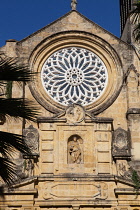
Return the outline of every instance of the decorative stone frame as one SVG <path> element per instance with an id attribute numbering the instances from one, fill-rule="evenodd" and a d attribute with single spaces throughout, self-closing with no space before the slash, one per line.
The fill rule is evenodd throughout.
<path id="1" fill-rule="evenodd" d="M 34 81 L 30 83 L 30 89 L 33 95 L 36 99 L 43 107 L 52 112 L 56 113 L 60 112 L 66 108 L 65 106 L 58 103 L 51 98 L 46 92 L 43 87 L 41 80 L 41 71 L 44 64 L 48 57 L 57 51 L 63 48 L 70 47 L 79 47 L 84 48 L 95 53 L 102 60 L 106 67 L 108 71 L 108 83 L 105 91 L 103 95 L 97 100 L 91 104 L 84 106 L 85 110 L 94 112 L 95 114 L 99 113 L 105 109 L 112 104 L 121 89 L 123 75 L 121 62 L 117 54 L 113 48 L 104 40 L 92 34 L 78 31 L 71 31 L 65 32 L 58 33 L 49 37 L 41 42 L 33 51 L 29 59 L 30 68 L 31 68 L 33 72 L 38 72 L 37 76 Z"/>
<path id="2" fill-rule="evenodd" d="M 131 157 L 131 140 L 130 133 L 119 127 L 120 128 L 118 128 L 113 132 L 112 147 L 112 155 L 114 159 L 130 159 Z"/>

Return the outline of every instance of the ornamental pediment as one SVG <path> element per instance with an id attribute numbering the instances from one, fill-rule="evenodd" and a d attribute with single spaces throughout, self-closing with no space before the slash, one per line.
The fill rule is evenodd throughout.
<path id="1" fill-rule="evenodd" d="M 91 112 L 87 112 L 82 106 L 77 104 L 74 104 L 67 107 L 66 107 L 64 111 L 57 114 L 52 117 L 38 117 L 37 119 L 38 123 L 66 123 L 70 125 L 78 125 L 78 124 L 83 122 L 86 123 L 94 123 L 92 122 L 99 123 L 107 123 L 112 124 L 113 120 L 112 118 L 108 118 L 102 117 L 103 118 L 95 117 Z"/>

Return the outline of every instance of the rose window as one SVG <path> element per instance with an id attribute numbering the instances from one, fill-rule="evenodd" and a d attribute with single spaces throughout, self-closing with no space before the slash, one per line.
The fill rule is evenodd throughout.
<path id="1" fill-rule="evenodd" d="M 44 88 L 47 93 L 52 99 L 61 104 L 66 106 L 75 103 L 80 104 L 84 106 L 92 103 L 98 99 L 103 93 L 107 85 L 108 77 L 108 73 L 106 67 L 101 59 L 94 53 L 86 49 L 78 47 L 68 47 L 70 48 L 65 48 L 58 51 L 52 54 L 46 61 L 43 66 L 41 74 L 42 82 Z"/>

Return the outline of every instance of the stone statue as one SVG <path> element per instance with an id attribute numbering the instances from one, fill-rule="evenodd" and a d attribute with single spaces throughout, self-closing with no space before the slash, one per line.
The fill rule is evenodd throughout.
<path id="1" fill-rule="evenodd" d="M 72 10 L 76 10 L 77 2 L 77 0 L 72 0 L 71 2 L 71 6 Z"/>
<path id="2" fill-rule="evenodd" d="M 26 177 L 30 177 L 33 176 L 33 171 L 34 167 L 33 160 L 29 159 L 25 159 L 25 171 Z"/>
<path id="3" fill-rule="evenodd" d="M 80 146 L 79 141 L 76 135 L 72 137 L 72 138 L 68 143 L 68 163 L 77 163 L 77 164 L 81 163 L 82 157 L 82 152 Z"/>

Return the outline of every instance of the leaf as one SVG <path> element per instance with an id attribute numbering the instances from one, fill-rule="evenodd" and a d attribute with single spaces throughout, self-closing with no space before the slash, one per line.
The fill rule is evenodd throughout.
<path id="1" fill-rule="evenodd" d="M 17 81 L 18 83 L 31 81 L 35 75 L 35 74 L 31 72 L 28 66 L 26 65 L 19 64 L 19 63 L 18 59 L 9 58 L 4 55 L 5 54 L 0 54 L 0 91 L 1 89 L 0 96 L 0 117 L 5 119 L 5 117 L 23 118 L 28 120 L 35 121 L 39 112 L 38 113 L 38 109 L 34 103 L 24 98 L 11 98 L 12 96 L 12 83 L 13 81 Z M 32 154 L 26 143 L 25 138 L 24 136 L 6 132 L 0 131 L 0 175 L 3 180 L 9 185 L 14 183 L 16 178 L 17 178 L 16 169 L 16 165 L 13 163 L 11 158 L 14 153 L 18 151 L 25 154 L 30 155 Z M 5 98 L 5 92 L 8 93 L 8 98 Z M 7 91 L 4 90 L 7 88 Z"/>
<path id="2" fill-rule="evenodd" d="M 14 183 L 15 177 L 17 177 L 16 172 L 16 168 L 15 164 L 8 159 L 6 158 L 0 157 L 0 175 L 1 177 L 4 181 L 5 182 L 9 185 L 12 185 L 10 184 Z"/>
<path id="3" fill-rule="evenodd" d="M 32 77 L 36 75 L 36 74 L 31 72 L 28 66 L 29 65 L 18 64 L 18 60 L 14 58 L 15 59 L 11 58 L 7 58 L 7 57 L 5 58 L 0 60 L 0 80 L 2 81 L 6 80 L 7 81 L 13 81 L 26 82 L 31 81 Z"/>
<path id="4" fill-rule="evenodd" d="M 17 118 L 24 118 L 28 120 L 30 120 L 36 122 L 36 118 L 39 112 L 37 107 L 36 107 L 34 103 L 28 100 L 26 100 L 22 98 L 0 98 L 0 114 L 4 114 L 6 116 L 11 116 Z"/>
<path id="5" fill-rule="evenodd" d="M 24 136 L 11 133 L 0 131 L 0 152 L 2 156 L 3 157 L 8 158 L 14 154 L 17 150 L 21 152 L 22 153 L 29 155 L 31 155 L 32 154 L 26 143 L 25 138 Z"/>

